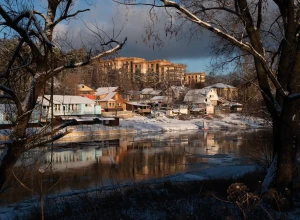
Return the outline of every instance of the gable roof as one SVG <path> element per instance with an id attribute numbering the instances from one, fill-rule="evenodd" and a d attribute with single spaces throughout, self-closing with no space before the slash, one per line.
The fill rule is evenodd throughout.
<path id="1" fill-rule="evenodd" d="M 209 88 L 207 89 L 212 88 L 217 88 L 221 89 L 228 88 L 237 88 L 235 87 L 227 84 L 221 83 L 218 83 L 211 85 L 204 88 Z"/>
<path id="2" fill-rule="evenodd" d="M 53 103 L 56 104 L 94 104 L 94 101 L 85 97 L 80 96 L 60 95 L 53 95 Z M 37 103 L 41 103 L 41 101 L 44 106 L 48 106 L 50 105 L 50 101 L 51 97 L 50 95 L 44 95 L 44 98 L 40 97 L 42 96 L 38 97 Z"/>
<path id="3" fill-rule="evenodd" d="M 101 87 L 97 88 L 97 89 L 95 93 L 95 95 L 99 95 L 97 96 L 107 94 L 111 92 L 117 92 L 115 91 L 119 88 L 117 87 Z"/>
<path id="4" fill-rule="evenodd" d="M 155 96 L 149 100 L 153 100 L 152 101 L 158 100 L 162 100 L 166 98 L 166 96 Z"/>
<path id="5" fill-rule="evenodd" d="M 158 95 L 163 91 L 161 90 L 152 90 L 154 91 L 150 92 L 150 95 Z"/>
<path id="6" fill-rule="evenodd" d="M 83 84 L 78 84 L 77 87 L 78 85 L 78 90 L 82 92 L 87 91 L 95 91 L 93 89 Z"/>
<path id="7" fill-rule="evenodd" d="M 185 98 L 188 97 L 204 96 L 208 93 L 209 89 L 208 91 L 204 89 L 193 89 L 195 90 L 190 90 L 186 93 Z"/>
<path id="8" fill-rule="evenodd" d="M 96 101 L 116 101 L 112 98 L 118 93 L 116 92 L 111 92 L 107 94 L 107 96 L 102 99 Z"/>
<path id="9" fill-rule="evenodd" d="M 153 91 L 155 90 L 152 88 L 144 88 L 141 92 L 141 94 L 149 94 Z"/>

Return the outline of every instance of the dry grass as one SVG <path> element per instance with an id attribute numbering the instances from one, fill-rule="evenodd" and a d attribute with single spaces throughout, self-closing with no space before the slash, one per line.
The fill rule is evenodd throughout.
<path id="1" fill-rule="evenodd" d="M 261 198 L 255 193 L 265 174 L 258 172 L 253 172 L 245 175 L 237 179 L 213 179 L 209 180 L 177 183 L 167 181 L 163 183 L 155 184 L 135 184 L 134 186 L 118 188 L 108 191 L 103 191 L 92 194 L 85 194 L 71 198 L 67 198 L 53 201 L 46 201 L 45 214 L 45 219 L 145 219 L 229 219 L 278 219 L 278 213 L 269 204 L 269 200 Z M 25 216 L 19 219 L 40 219 L 39 207 L 37 207 Z M 283 214 L 280 218 L 285 219 Z"/>

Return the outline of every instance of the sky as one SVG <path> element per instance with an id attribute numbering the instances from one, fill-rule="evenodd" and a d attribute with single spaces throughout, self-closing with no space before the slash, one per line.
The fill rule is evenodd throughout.
<path id="1" fill-rule="evenodd" d="M 206 31 L 196 36 L 193 40 L 189 38 L 189 32 L 182 32 L 175 37 L 166 36 L 164 31 L 166 22 L 171 17 L 167 17 L 165 12 L 159 9 L 155 23 L 155 29 L 159 35 L 162 41 L 152 41 L 144 42 L 147 24 L 149 24 L 149 7 L 126 7 L 118 5 L 111 0 L 77 0 L 74 10 L 89 8 L 91 10 L 80 15 L 77 20 L 73 20 L 67 23 L 61 24 L 57 27 L 56 31 L 61 32 L 68 32 L 74 38 L 81 36 L 91 37 L 90 31 L 84 26 L 86 25 L 94 30 L 95 24 L 105 30 L 108 35 L 117 35 L 122 28 L 122 30 L 117 39 L 121 41 L 126 37 L 128 38 L 126 45 L 119 54 L 120 56 L 137 57 L 145 58 L 146 60 L 161 59 L 165 59 L 172 62 L 186 64 L 188 72 L 203 72 L 210 73 L 211 69 L 212 54 L 210 52 L 210 46 L 212 42 L 210 34 Z M 155 43 L 160 42 L 159 46 Z M 86 3 L 87 1 L 90 5 Z"/>

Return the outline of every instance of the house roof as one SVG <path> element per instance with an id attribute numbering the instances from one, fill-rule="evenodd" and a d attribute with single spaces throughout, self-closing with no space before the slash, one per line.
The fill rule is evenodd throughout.
<path id="1" fill-rule="evenodd" d="M 153 91 L 155 90 L 152 88 L 144 88 L 141 92 L 141 94 L 149 94 Z"/>
<path id="2" fill-rule="evenodd" d="M 158 95 L 163 91 L 161 90 L 152 90 L 154 91 L 150 92 L 150 95 Z"/>
<path id="3" fill-rule="evenodd" d="M 112 98 L 118 93 L 116 92 L 111 92 L 107 94 L 107 96 L 102 99 L 96 101 L 116 101 Z"/>
<path id="4" fill-rule="evenodd" d="M 203 94 L 203 91 L 199 91 L 203 89 L 197 89 L 199 90 L 189 90 L 187 94 L 185 96 L 183 101 L 186 102 L 192 102 L 196 104 L 207 103 L 211 103 L 211 100 L 210 99 L 206 97 L 207 96 Z"/>
<path id="5" fill-rule="evenodd" d="M 159 100 L 163 100 L 163 99 L 167 97 L 165 96 L 154 96 L 154 97 L 149 100 L 153 100 L 151 101 Z"/>
<path id="6" fill-rule="evenodd" d="M 111 92 L 117 92 L 115 91 L 119 88 L 117 87 L 101 87 L 97 88 L 97 89 L 95 93 L 95 95 L 100 95 L 107 94 Z"/>
<path id="7" fill-rule="evenodd" d="M 186 96 L 195 96 L 199 95 L 197 96 L 201 95 L 204 96 L 209 93 L 211 88 L 201 88 L 203 89 L 199 89 L 189 90 L 186 94 Z"/>
<path id="8" fill-rule="evenodd" d="M 144 107 L 145 106 L 150 107 L 150 105 L 138 103 L 136 102 L 127 102 L 127 104 L 135 106 L 140 106 Z"/>
<path id="9" fill-rule="evenodd" d="M 85 97 L 80 96 L 60 95 L 53 95 L 53 103 L 56 104 L 94 104 L 94 101 Z M 51 96 L 49 95 L 44 95 L 44 98 L 40 97 L 38 97 L 38 103 L 44 102 L 43 103 L 44 106 L 48 106 L 50 105 L 49 100 L 50 102 Z"/>
<path id="10" fill-rule="evenodd" d="M 233 88 L 231 89 L 236 88 L 236 87 L 226 84 L 222 83 L 221 83 L 217 83 L 212 85 L 206 87 L 204 87 L 209 89 L 210 88 L 218 88 L 222 89 L 227 88 Z"/>
<path id="11" fill-rule="evenodd" d="M 83 84 L 78 84 L 78 90 L 83 92 L 84 91 L 95 91 L 93 89 Z"/>
<path id="12" fill-rule="evenodd" d="M 196 97 L 192 100 L 191 101 L 195 104 L 210 103 L 211 103 L 210 99 L 205 98 L 207 97 L 202 96 L 200 97 Z"/>

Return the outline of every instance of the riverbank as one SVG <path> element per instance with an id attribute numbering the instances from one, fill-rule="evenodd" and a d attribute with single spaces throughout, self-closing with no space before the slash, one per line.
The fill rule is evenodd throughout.
<path id="1" fill-rule="evenodd" d="M 208 117 L 199 119 L 181 120 L 165 117 L 167 116 L 162 116 L 154 118 L 150 118 L 143 116 L 135 116 L 131 118 L 125 119 L 120 119 L 120 125 L 115 127 L 110 127 L 97 124 L 91 125 L 84 125 L 74 126 L 73 132 L 62 138 L 60 141 L 73 141 L 77 139 L 82 137 L 91 138 L 99 137 L 100 139 L 107 138 L 112 138 L 122 134 L 131 133 L 136 133 L 138 134 L 152 132 L 175 132 L 186 131 L 199 130 L 205 121 L 208 126 L 210 130 L 233 130 L 266 128 L 270 127 L 270 123 L 263 119 L 255 117 L 245 116 L 238 114 L 228 114 L 222 115 Z"/>
<path id="2" fill-rule="evenodd" d="M 62 139 L 63 141 L 71 140 L 75 140 L 80 137 L 84 137 L 88 138 L 90 137 L 101 136 L 106 137 L 119 135 L 127 133 L 161 132 L 183 131 L 192 130 L 198 130 L 202 126 L 205 121 L 208 126 L 210 130 L 245 129 L 269 128 L 271 124 L 267 121 L 261 118 L 254 117 L 250 116 L 246 116 L 241 114 L 232 113 L 232 114 L 217 115 L 200 119 L 180 120 L 163 116 L 158 117 L 154 118 L 150 118 L 143 116 L 135 116 L 131 118 L 125 119 L 120 119 L 120 126 L 106 126 L 99 124 L 86 124 L 82 125 L 72 126 L 73 131 Z M 0 132 L 0 140 L 4 141 L 7 140 L 11 130 L 3 129 Z"/>
<path id="3" fill-rule="evenodd" d="M 253 170 L 248 166 L 246 167 L 233 167 L 233 170 L 244 170 L 243 175 L 235 175 L 231 172 L 232 176 L 223 177 L 215 176 L 212 178 L 201 178 L 197 175 L 192 175 L 186 176 L 190 181 L 166 178 L 157 182 L 142 182 L 129 185 L 119 185 L 104 189 L 100 189 L 93 191 L 84 191 L 63 196 L 49 197 L 46 202 L 44 209 L 46 219 L 158 219 L 236 219 L 240 220 L 245 219 L 298 219 L 300 203 L 298 190 L 293 197 L 294 201 L 294 209 L 287 212 L 278 211 L 275 206 L 270 205 L 276 200 L 276 204 L 280 206 L 280 198 L 276 198 L 272 197 L 272 190 L 264 195 L 257 194 L 256 191 L 262 181 L 265 174 L 257 170 Z M 20 207 L 9 212 L 9 207 L 3 207 L 1 214 L 7 213 L 6 218 L 24 219 L 28 220 L 35 219 L 39 219 L 41 216 L 39 204 L 36 202 L 27 204 L 29 208 Z M 218 169 L 216 174 L 220 173 L 220 169 Z M 251 171 L 245 173 L 246 170 Z"/>
<path id="4" fill-rule="evenodd" d="M 270 123 L 263 119 L 255 117 L 247 116 L 240 114 L 228 114 L 224 115 L 220 115 L 203 118 L 199 119 L 181 120 L 168 118 L 164 116 L 159 117 L 155 118 L 149 118 L 141 116 L 137 116 L 127 119 L 120 119 L 120 127 L 129 127 L 133 128 L 137 132 L 148 132 L 153 131 L 164 132 L 177 131 L 198 130 L 202 126 L 205 121 L 211 131 L 212 130 L 240 129 L 270 128 Z"/>

